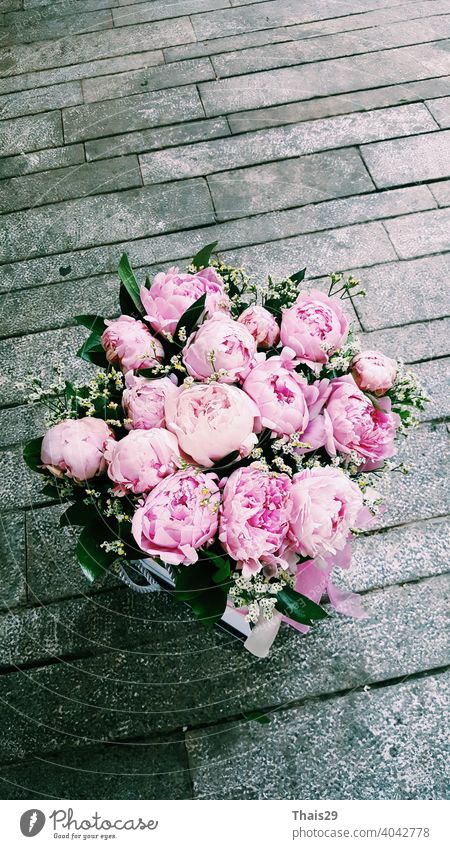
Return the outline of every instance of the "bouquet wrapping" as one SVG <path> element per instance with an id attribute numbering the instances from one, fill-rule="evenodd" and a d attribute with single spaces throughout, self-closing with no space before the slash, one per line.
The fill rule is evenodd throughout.
<path id="1" fill-rule="evenodd" d="M 333 570 L 350 567 L 352 535 L 368 530 L 380 508 L 380 496 L 374 484 L 382 472 L 396 468 L 396 438 L 414 423 L 413 408 L 422 409 L 427 398 L 412 372 L 379 351 L 361 349 L 342 304 L 365 293 L 354 278 L 332 274 L 328 293 L 304 286 L 305 269 L 282 280 L 254 281 L 242 270 L 213 257 L 216 242 L 200 250 L 185 273 L 174 267 L 139 285 L 125 253 L 119 264 L 121 314 L 109 320 L 97 315 L 82 315 L 75 318 L 91 332 L 77 354 L 96 368 L 89 383 L 69 382 L 59 368 L 56 382 L 46 391 L 34 376 L 31 402 L 46 400 L 50 410 L 46 435 L 28 443 L 24 452 L 26 463 L 43 477 L 45 495 L 69 502 L 60 524 L 80 526 L 76 557 L 90 582 L 114 570 L 125 579 L 134 562 L 150 559 L 157 577 L 162 567 L 173 581 L 175 599 L 188 604 L 204 626 L 219 622 L 230 607 L 240 612 L 250 634 L 245 646 L 260 657 L 266 655 L 282 621 L 303 632 L 335 611 L 360 618 L 365 613 L 357 595 L 340 590 L 332 581 Z"/>

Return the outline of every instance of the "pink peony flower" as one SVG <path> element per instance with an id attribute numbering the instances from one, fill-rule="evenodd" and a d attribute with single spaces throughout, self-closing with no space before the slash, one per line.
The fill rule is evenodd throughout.
<path id="1" fill-rule="evenodd" d="M 177 267 L 171 267 L 167 273 L 161 272 L 156 275 L 150 289 L 142 286 L 140 292 L 141 300 L 147 313 L 146 318 L 157 332 L 164 332 L 173 334 L 180 318 L 189 307 L 206 292 L 206 311 L 208 316 L 212 316 L 217 311 L 229 312 L 229 299 L 225 292 L 223 281 L 213 268 L 206 268 L 194 274 L 180 273 Z"/>
<path id="2" fill-rule="evenodd" d="M 103 420 L 92 417 L 77 419 L 71 419 L 60 422 L 49 429 L 43 439 L 41 449 L 41 458 L 43 467 L 57 477 L 66 476 L 80 482 L 94 477 L 103 473 L 106 468 L 106 462 L 104 458 L 104 452 L 108 439 L 114 439 L 113 433 Z"/>
<path id="3" fill-rule="evenodd" d="M 340 348 L 347 337 L 349 328 L 348 320 L 341 308 L 338 299 L 328 297 L 316 289 L 312 289 L 311 292 L 302 291 L 293 305 L 282 313 L 281 329 L 280 334 L 282 343 L 293 349 L 300 360 L 312 366 L 327 362 L 330 354 Z"/>
<path id="4" fill-rule="evenodd" d="M 364 393 L 358 388 L 350 375 L 330 380 L 330 393 L 323 412 L 324 444 L 329 454 L 333 456 L 338 452 L 345 454 L 355 451 L 358 455 L 373 464 L 379 465 L 383 460 L 393 456 L 396 452 L 394 441 L 396 430 L 400 422 L 399 417 L 390 411 L 390 402 L 388 398 L 383 399 L 383 409 L 374 406 Z"/>
<path id="5" fill-rule="evenodd" d="M 166 398 L 171 394 L 177 395 L 177 386 L 170 378 L 150 379 L 134 375 L 133 372 L 128 372 L 125 377 L 125 389 L 122 396 L 122 405 L 127 417 L 132 421 L 124 425 L 128 429 L 146 429 L 164 427 L 165 423 L 164 407 Z"/>
<path id="6" fill-rule="evenodd" d="M 123 495 L 129 492 L 136 494 L 147 492 L 157 485 L 161 479 L 174 472 L 179 464 L 179 449 L 176 437 L 163 428 L 153 428 L 148 430 L 133 430 L 118 442 L 114 441 L 108 442 L 105 453 L 105 457 L 108 463 L 108 475 L 116 484 L 114 490 L 116 494 Z"/>
<path id="7" fill-rule="evenodd" d="M 216 313 L 213 317 L 202 324 L 197 331 L 190 336 L 183 354 L 183 361 L 190 375 L 199 380 L 205 380 L 215 375 L 221 375 L 217 378 L 220 382 L 233 383 L 245 377 L 253 363 L 256 352 L 256 344 L 253 337 L 246 327 L 229 317 Z"/>
<path id="8" fill-rule="evenodd" d="M 168 396 L 165 405 L 165 416 L 168 429 L 176 434 L 181 449 L 199 465 L 209 467 L 233 451 L 239 451 L 243 457 L 250 452 L 257 441 L 254 431 L 255 418 L 258 414 L 257 407 L 240 388 L 216 382 L 210 384 L 193 384 L 190 388 L 180 387 L 177 394 Z"/>
<path id="9" fill-rule="evenodd" d="M 102 335 L 101 340 L 108 362 L 114 364 L 118 364 L 124 372 L 135 369 L 144 368 L 151 368 L 164 358 L 164 351 L 160 342 L 150 332 L 144 323 L 129 316 L 121 315 L 118 319 L 104 322 L 108 326 Z"/>
<path id="10" fill-rule="evenodd" d="M 330 467 L 319 467 L 311 469 L 307 469 L 294 475 L 292 482 L 292 510 L 290 518 L 290 545 L 303 556 L 315 558 L 329 554 L 335 554 L 345 548 L 352 528 L 358 527 L 359 520 L 363 521 L 366 514 L 360 489 L 342 470 Z"/>
<path id="11" fill-rule="evenodd" d="M 266 309 L 262 306 L 256 304 L 248 307 L 242 312 L 237 321 L 245 326 L 252 335 L 256 342 L 258 347 L 265 348 L 269 348 L 274 346 L 278 343 L 280 335 L 279 327 L 273 315 Z"/>
<path id="12" fill-rule="evenodd" d="M 148 554 L 160 557 L 164 563 L 176 565 L 181 564 L 192 564 L 198 560 L 197 550 L 213 538 L 218 527 L 219 491 L 214 475 L 188 470 L 178 472 L 162 480 L 148 495 L 135 512 L 132 522 L 132 533 L 139 547 Z"/>
<path id="13" fill-rule="evenodd" d="M 240 468 L 233 472 L 227 481 L 224 489 L 220 517 L 219 538 L 226 552 L 242 566 L 244 577 L 261 569 L 264 564 L 264 560 L 279 551 L 284 541 L 289 528 L 290 500 L 291 482 L 288 476 L 283 474 L 267 473 L 251 466 Z"/>
<path id="14" fill-rule="evenodd" d="M 279 434 L 289 435 L 297 431 L 302 433 L 308 425 L 309 416 L 306 398 L 307 386 L 306 380 L 294 371 L 293 353 L 290 349 L 284 348 L 280 356 L 274 356 L 254 367 L 246 379 L 243 386 L 244 391 L 255 401 L 259 411 L 259 416 L 257 424 L 257 432 L 266 427 Z"/>
<path id="15" fill-rule="evenodd" d="M 360 388 L 379 395 L 385 394 L 392 386 L 395 380 L 397 371 L 397 365 L 396 361 L 376 351 L 367 350 L 362 352 L 355 356 L 352 362 L 352 373 L 355 381 Z"/>

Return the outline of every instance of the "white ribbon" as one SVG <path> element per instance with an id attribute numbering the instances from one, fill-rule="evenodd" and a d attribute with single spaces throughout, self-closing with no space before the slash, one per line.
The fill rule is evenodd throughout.
<path id="1" fill-rule="evenodd" d="M 275 611 L 273 617 L 268 620 L 261 615 L 251 633 L 245 641 L 244 646 L 247 650 L 257 657 L 264 658 L 268 656 L 271 647 L 277 635 L 282 619 L 281 614 Z"/>

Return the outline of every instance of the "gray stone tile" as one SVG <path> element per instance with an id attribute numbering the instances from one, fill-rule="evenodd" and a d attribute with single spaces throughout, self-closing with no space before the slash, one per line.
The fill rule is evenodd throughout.
<path id="1" fill-rule="evenodd" d="M 15 336 L 74 324 L 74 316 L 80 314 L 100 314 L 111 317 L 119 312 L 119 283 L 117 275 L 88 278 L 83 280 L 61 282 L 20 291 L 11 292 L 0 296 L 0 336 Z"/>
<path id="2" fill-rule="evenodd" d="M 181 117 L 186 121 L 204 117 L 202 106 L 195 86 L 186 86 L 176 89 L 142 94 L 103 103 L 88 104 L 78 107 L 63 110 L 63 118 L 65 138 L 68 142 L 117 134 L 124 132 L 177 122 Z"/>
<path id="3" fill-rule="evenodd" d="M 32 438 L 42 435 L 45 426 L 44 421 L 45 409 L 39 405 L 24 405 L 4 408 L 0 409 L 0 448 L 10 447 L 16 444 L 22 444 Z"/>
<path id="4" fill-rule="evenodd" d="M 365 595 L 364 603 L 370 616 L 362 622 L 335 615 L 305 637 L 283 627 L 269 658 L 263 662 L 246 653 L 235 639 L 215 631 L 206 638 L 200 626 L 189 622 L 185 611 L 163 593 L 147 595 L 149 627 L 143 629 L 143 643 L 134 642 L 133 650 L 111 651 L 99 656 L 28 670 L 26 675 L 0 676 L 2 761 L 23 757 L 30 752 L 41 752 L 94 742 L 148 734 L 158 730 L 165 732 L 186 725 L 197 725 L 296 700 L 397 678 L 444 665 L 448 659 L 448 636 L 445 626 L 449 588 L 449 576 L 437 576 L 417 583 L 391 587 Z"/>
<path id="5" fill-rule="evenodd" d="M 448 475 L 449 455 L 448 448 L 449 436 L 445 424 L 424 424 L 410 432 L 407 439 L 401 442 L 395 459 L 405 464 L 410 470 L 407 475 L 393 473 L 384 477 L 382 483 L 383 502 L 387 511 L 377 519 L 377 526 L 386 527 L 436 516 L 447 515 L 450 511 L 450 497 L 446 483 Z"/>
<path id="6" fill-rule="evenodd" d="M 326 0 L 318 6 L 300 6 L 296 0 L 272 0 L 271 2 L 253 3 L 245 8 L 234 8 L 229 10 L 200 14 L 194 18 L 194 27 L 198 40 L 219 36 L 227 36 L 258 29 L 268 29 L 279 26 L 288 26 L 303 22 L 313 21 L 319 23 L 321 19 L 336 18 L 354 13 L 358 14 L 392 5 L 391 0 L 379 0 L 375 3 L 371 0 L 355 0 L 345 3 L 340 0 Z"/>
<path id="7" fill-rule="evenodd" d="M 26 555 L 25 532 L 25 518 L 23 513 L 18 512 L 0 516 L 0 607 L 7 610 L 26 603 Z"/>
<path id="8" fill-rule="evenodd" d="M 370 139 L 412 134 L 435 129 L 434 123 L 422 103 L 363 113 L 357 113 L 304 123 L 300 126 L 291 126 L 262 130 L 223 140 L 215 140 L 186 147 L 178 147 L 140 156 L 144 182 L 157 182 L 213 173 L 243 166 L 256 164 L 262 161 L 277 160 L 315 152 L 321 150 L 359 144 Z"/>
<path id="9" fill-rule="evenodd" d="M 165 127 L 163 133 L 158 129 L 143 130 L 114 136 L 110 138 L 104 138 L 89 140 L 85 143 L 86 157 L 89 160 L 108 158 L 113 155 L 121 155 L 134 152 L 138 153 L 167 147 L 187 144 L 230 135 L 230 131 L 226 119 L 222 118 L 199 120 L 195 122 Z"/>
<path id="10" fill-rule="evenodd" d="M 0 200 L 0 212 L 4 213 L 27 208 L 32 208 L 65 200 L 82 197 L 141 186 L 142 182 L 137 156 L 127 156 L 91 163 L 85 163 L 56 170 L 12 178 L 2 183 L 3 194 Z"/>
<path id="11" fill-rule="evenodd" d="M 33 10 L 38 11 L 41 18 L 49 17 L 62 16 L 65 14 L 73 14 L 73 0 L 57 0 L 49 5 L 48 0 L 23 0 L 22 5 L 25 10 Z M 111 8 L 119 5 L 119 0 L 77 0 L 77 11 L 84 12 L 95 11 L 99 9 Z"/>
<path id="12" fill-rule="evenodd" d="M 143 68 L 147 68 L 164 62 L 162 50 L 151 50 L 132 55 L 120 56 L 109 59 L 102 59 L 39 71 L 2 78 L 0 82 L 0 93 L 15 91 L 52 85 L 63 82 L 101 76 L 105 74 L 113 74 Z"/>
<path id="13" fill-rule="evenodd" d="M 12 10 L 21 9 L 22 7 L 22 0 L 0 0 L 0 11 L 3 12 Z"/>
<path id="14" fill-rule="evenodd" d="M 24 616 L 23 622 L 13 621 L 15 639 L 9 644 L 19 662 L 27 658 L 43 659 L 55 654 L 81 653 L 99 642 L 105 647 L 111 643 L 111 635 L 123 637 L 123 624 L 127 621 L 125 614 L 133 611 L 134 594 L 126 592 L 126 597 L 119 600 L 114 608 L 114 596 L 109 606 L 113 608 L 108 618 L 108 604 L 101 601 L 97 604 L 89 601 L 90 596 L 109 587 L 124 587 L 114 575 L 106 575 L 93 585 L 89 584 L 82 572 L 75 555 L 75 547 L 80 530 L 76 528 L 59 528 L 60 515 L 67 509 L 67 504 L 57 504 L 52 506 L 26 510 L 27 588 L 28 602 L 36 608 Z M 48 612 L 41 606 L 55 601 L 80 595 L 82 599 L 67 606 L 54 606 Z M 81 621 L 81 616 L 92 619 L 89 627 L 85 628 Z M 101 624 L 104 616 L 104 630 L 102 635 Z M 127 625 L 132 628 L 132 620 Z M 83 640 L 83 631 L 87 639 Z"/>
<path id="15" fill-rule="evenodd" d="M 305 156 L 280 162 L 227 172 L 207 177 L 218 220 L 237 218 L 277 209 L 300 206 L 309 203 L 371 190 L 373 185 L 356 150 L 351 149 L 343 151 L 333 151 Z"/>
<path id="16" fill-rule="evenodd" d="M 422 100 L 425 97 L 450 93 L 450 75 L 442 77 L 359 91 L 285 104 L 283 105 L 241 112 L 227 116 L 233 134 L 268 127 L 278 126 L 354 112 L 399 105 Z"/>
<path id="17" fill-rule="evenodd" d="M 407 259 L 413 257 L 449 250 L 450 246 L 449 226 L 450 218 L 450 210 L 448 208 L 416 214 L 405 219 L 386 222 L 386 228 L 393 243 L 400 257 Z"/>
<path id="18" fill-rule="evenodd" d="M 450 206 L 450 180 L 442 181 L 443 182 L 434 183 L 430 186 L 430 190 L 435 198 L 439 207 L 443 207 Z"/>
<path id="19" fill-rule="evenodd" d="M 124 250 L 128 252 L 135 268 L 158 264 L 170 265 L 190 257 L 205 244 L 215 239 L 219 240 L 221 251 L 249 244 L 258 244 L 294 235 L 400 215 L 417 210 L 435 208 L 436 202 L 426 186 L 417 186 L 324 202 L 290 210 L 283 210 L 233 222 L 227 222 L 203 229 L 191 230 L 171 235 L 159 236 L 79 251 L 75 254 L 62 254 L 3 265 L 0 285 L 2 292 L 86 277 L 96 273 L 116 271 L 119 257 Z M 380 257 L 390 259 L 397 258 L 389 246 Z M 377 235 L 385 248 L 388 244 L 384 233 L 377 228 Z M 313 257 L 313 267 L 318 258 Z M 329 271 L 330 266 L 325 268 L 324 273 Z M 367 257 L 366 248 L 362 256 Z"/>
<path id="20" fill-rule="evenodd" d="M 218 9 L 222 9 L 229 6 L 229 0 L 173 0 L 169 5 L 163 0 L 152 0 L 150 2 L 131 4 L 126 4 L 125 8 L 114 9 L 112 13 L 115 27 L 121 27 L 166 18 L 176 17 L 184 15 L 196 14 L 199 12 Z"/>
<path id="21" fill-rule="evenodd" d="M 398 6 L 386 7 L 354 15 L 350 14 L 297 25 L 290 25 L 288 29 L 284 27 L 272 27 L 268 29 L 260 29 L 264 24 L 264 17 L 258 20 L 258 29 L 227 37 L 211 38 L 186 45 L 167 47 L 164 52 L 168 62 L 205 55 L 214 56 L 219 54 L 262 45 L 267 45 L 299 39 L 314 38 L 339 32 L 358 30 L 415 18 L 426 19 L 431 14 L 435 15 L 448 12 L 447 0 L 434 0 L 431 11 L 428 0 L 419 0 Z"/>
<path id="22" fill-rule="evenodd" d="M 155 738 L 120 742 L 68 750 L 62 753 L 33 756 L 20 763 L 3 767 L 1 779 L 1 794 L 3 799 L 53 798 L 74 799 L 90 799 L 96 797 L 103 799 L 131 799 L 135 800 L 164 799 L 178 800 L 192 798 L 192 786 L 183 739 L 178 736 L 160 737 Z"/>
<path id="23" fill-rule="evenodd" d="M 102 32 L 68 36 L 54 41 L 47 41 L 29 45 L 18 45 L 2 51 L 1 55 L 4 63 L 17 74 L 64 66 L 119 56 L 162 48 L 169 45 L 183 44 L 195 39 L 192 27 L 188 18 L 184 17 L 165 21 L 157 21 L 149 24 L 123 28 L 119 30 L 106 30 Z"/>
<path id="24" fill-rule="evenodd" d="M 345 58 L 326 60 L 317 65 L 309 64 L 229 78 L 200 84 L 200 93 L 208 116 L 302 100 L 328 95 L 429 78 L 448 74 L 448 41 L 422 45 L 419 52 L 415 46 Z"/>
<path id="25" fill-rule="evenodd" d="M 147 91 L 159 90 L 214 79 L 215 75 L 211 62 L 208 58 L 199 58 L 148 69 L 144 69 L 84 80 L 82 85 L 85 102 L 101 101 L 140 93 Z"/>
<path id="26" fill-rule="evenodd" d="M 76 35 L 106 29 L 113 26 L 110 9 L 104 9 L 93 12 L 81 13 L 52 18 L 40 19 L 39 13 L 13 12 L 5 14 L 5 37 L 2 44 L 17 44 L 61 38 L 71 34 Z"/>
<path id="27" fill-rule="evenodd" d="M 431 400 L 426 406 L 425 411 L 419 415 L 423 420 L 446 419 L 450 418 L 450 395 L 449 391 L 450 379 L 450 357 L 433 360 L 428 362 L 415 363 L 414 367 L 414 371 L 418 376 L 429 396 Z M 430 336 L 434 326 L 430 325 Z"/>
<path id="28" fill-rule="evenodd" d="M 80 327 L 76 327 L 0 341 L 0 353 L 3 365 L 0 380 L 0 393 L 2 406 L 24 403 L 28 394 L 26 390 L 17 388 L 15 384 L 25 381 L 28 373 L 40 375 L 45 385 L 52 383 L 54 378 L 53 365 L 60 363 L 66 364 L 68 370 L 67 375 L 71 374 L 74 380 L 85 378 L 92 373 L 92 367 L 75 356 L 76 351 L 86 337 L 86 331 Z"/>
<path id="29" fill-rule="evenodd" d="M 428 42 L 433 42 L 450 37 L 450 21 L 448 15 L 430 17 L 423 20 L 403 21 L 399 23 L 365 29 L 361 31 L 343 33 L 310 39 L 286 41 L 281 48 L 264 46 L 240 50 L 212 57 L 212 61 L 218 78 L 222 78 L 275 68 L 371 52 Z M 285 37 L 289 40 L 289 29 Z"/>
<path id="30" fill-rule="evenodd" d="M 412 322 L 439 318 L 448 314 L 448 300 L 445 283 L 450 273 L 450 254 L 430 257 L 403 262 L 396 262 L 363 270 L 355 269 L 355 275 L 362 280 L 367 297 L 355 299 L 355 307 L 364 329 L 369 330 Z M 407 216 L 404 221 L 412 227 L 411 221 L 414 216 Z M 398 219 L 393 219 L 394 229 L 398 224 Z"/>
<path id="31" fill-rule="evenodd" d="M 244 265 L 250 274 L 256 274 L 259 279 L 264 279 L 270 272 L 275 277 L 283 277 L 306 266 L 308 270 L 308 275 L 313 277 L 330 274 L 330 269 L 348 269 L 356 266 L 371 265 L 391 260 L 396 258 L 391 245 L 380 223 L 369 223 L 287 238 L 278 241 L 226 251 L 225 258 L 238 266 Z"/>
<path id="32" fill-rule="evenodd" d="M 448 536 L 450 529 L 450 520 L 445 518 L 424 521 L 355 538 L 352 545 L 352 564 L 349 570 L 335 569 L 333 575 L 333 582 L 340 587 L 351 591 L 362 592 L 379 587 L 384 587 L 448 572 Z"/>
<path id="33" fill-rule="evenodd" d="M 426 104 L 432 114 L 441 128 L 450 128 L 450 97 L 442 97 L 427 102 Z"/>
<path id="34" fill-rule="evenodd" d="M 61 114 L 56 111 L 26 117 L 22 117 L 10 120 L 0 121 L 0 146 L 3 156 L 23 153 L 41 148 L 60 145 L 64 143 L 62 129 Z"/>
<path id="35" fill-rule="evenodd" d="M 444 318 L 431 321 L 423 321 L 375 330 L 369 333 L 362 334 L 361 338 L 366 348 L 383 351 L 396 358 L 400 358 L 409 363 L 415 363 L 436 357 L 445 357 L 450 355 L 450 318 Z M 433 416 L 428 404 L 424 415 L 429 418 Z M 442 363 L 442 370 L 445 371 L 444 361 L 438 359 L 434 368 L 438 368 L 437 363 Z M 446 403 L 446 399 L 434 398 L 439 403 Z M 356 311 L 359 312 L 359 304 L 356 302 Z M 433 364 L 423 364 L 429 367 Z M 416 365 L 413 370 L 418 370 Z"/>
<path id="36" fill-rule="evenodd" d="M 186 225 L 186 203 L 190 204 L 189 224 L 210 224 L 213 219 L 211 200 L 206 184 L 201 180 L 193 180 L 174 185 L 141 188 L 104 196 L 78 199 L 35 209 L 28 212 L 12 213 L 3 217 L 4 239 L 0 254 L 1 261 L 18 260 L 60 251 L 69 251 L 94 245 L 138 238 L 147 234 L 179 229 Z"/>
<path id="37" fill-rule="evenodd" d="M 80 82 L 71 82 L 34 90 L 19 92 L 12 97 L 8 94 L 0 97 L 0 108 L 2 117 L 6 120 L 24 115 L 48 111 L 66 106 L 74 106 L 83 102 Z"/>
<path id="38" fill-rule="evenodd" d="M 56 147 L 30 153 L 23 153 L 18 155 L 0 159 L 0 178 L 14 177 L 54 169 L 58 169 L 65 166 L 82 164 L 85 160 L 84 149 L 82 144 L 77 144 L 64 147 Z"/>
<path id="39" fill-rule="evenodd" d="M 399 140 L 394 140 L 365 145 L 360 149 L 368 169 L 376 185 L 380 188 L 409 183 L 438 179 L 450 176 L 450 130 Z"/>
<path id="40" fill-rule="evenodd" d="M 30 507 L 34 504 L 47 504 L 49 499 L 41 494 L 42 482 L 41 476 L 32 472 L 24 463 L 21 447 L 0 451 L 0 472 L 2 476 L 2 511 L 9 512 Z"/>
<path id="41" fill-rule="evenodd" d="M 189 732 L 187 738 L 189 760 L 193 776 L 195 797 L 199 799 L 376 799 L 445 799 L 448 785 L 448 767 L 445 757 L 445 715 L 449 706 L 448 692 L 449 672 L 378 689 L 349 694 L 342 697 L 311 704 L 274 714 L 268 726 L 246 721 Z M 302 827 L 306 832 L 313 823 L 293 822 L 293 828 Z"/>

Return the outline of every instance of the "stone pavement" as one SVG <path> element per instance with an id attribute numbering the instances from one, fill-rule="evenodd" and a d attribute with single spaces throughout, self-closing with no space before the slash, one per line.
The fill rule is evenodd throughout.
<path id="1" fill-rule="evenodd" d="M 449 409 L 445 378 L 450 339 L 448 308 L 450 197 L 450 0 L 145 0 L 0 0 L 0 130 L 1 146 L 0 343 L 2 402 L 0 417 L 2 501 L 0 747 L 3 798 L 441 798 L 446 795 L 445 712 L 448 707 L 448 537 L 450 508 L 446 472 Z M 21 443 L 42 428 L 41 410 L 28 410 L 16 385 L 31 367 L 49 377 L 52 362 L 63 360 L 80 375 L 87 369 L 73 354 L 85 331 L 74 326 L 74 314 L 117 310 L 117 262 L 125 248 L 141 275 L 183 260 L 217 238 L 225 257 L 260 275 L 290 273 L 306 265 L 311 279 L 342 269 L 360 276 L 368 292 L 355 317 L 367 345 L 414 363 L 433 400 L 400 455 L 412 469 L 408 477 L 393 476 L 385 486 L 387 509 L 375 531 L 356 541 L 354 567 L 341 584 L 363 592 L 369 618 L 361 623 L 335 616 L 306 638 L 284 630 L 268 660 L 259 662 L 223 633 L 206 634 L 163 592 L 142 599 L 113 581 L 89 591 L 73 558 L 73 533 L 57 530 L 61 507 L 47 502 L 21 460 Z M 254 712 L 271 717 L 265 726 L 253 720 Z"/>

